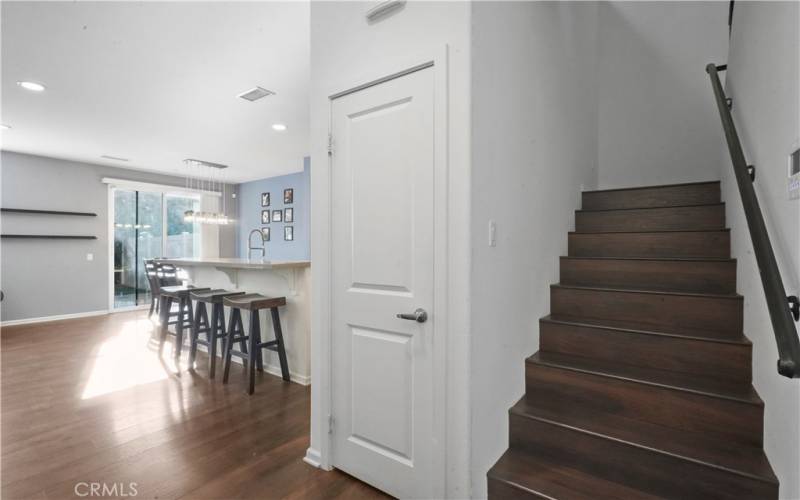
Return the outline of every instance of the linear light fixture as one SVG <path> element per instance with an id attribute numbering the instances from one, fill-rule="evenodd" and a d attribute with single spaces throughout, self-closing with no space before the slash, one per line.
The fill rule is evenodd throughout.
<path id="1" fill-rule="evenodd" d="M 195 159 L 190 159 L 188 158 L 183 160 L 186 165 L 192 167 L 209 167 L 219 169 L 225 169 L 229 167 L 226 165 Z"/>

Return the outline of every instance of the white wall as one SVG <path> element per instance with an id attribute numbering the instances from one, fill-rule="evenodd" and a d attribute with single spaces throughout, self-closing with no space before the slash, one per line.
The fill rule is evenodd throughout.
<path id="1" fill-rule="evenodd" d="M 599 8 L 598 64 L 598 119 L 599 183 L 601 188 L 608 188 L 712 180 L 718 179 L 720 137 L 718 119 L 709 92 L 705 64 L 726 61 L 728 41 L 728 2 L 601 2 Z"/>
<path id="2" fill-rule="evenodd" d="M 375 3 L 367 2 L 313 2 L 311 8 L 311 162 L 319 167 L 312 169 L 312 322 L 312 399 L 311 448 L 306 457 L 314 461 L 318 452 L 325 454 L 327 435 L 324 431 L 325 415 L 321 413 L 329 387 L 327 374 L 320 374 L 325 346 L 321 333 L 325 331 L 323 319 L 327 315 L 324 276 L 330 265 L 327 247 L 330 237 L 329 218 L 329 172 L 326 146 L 329 120 L 329 95 L 383 77 L 433 58 L 446 43 L 449 47 L 448 152 L 449 173 L 448 216 L 449 295 L 448 299 L 449 323 L 446 407 L 446 493 L 448 497 L 463 498 L 469 495 L 468 389 L 469 379 L 468 359 L 469 221 L 469 183 L 470 173 L 469 138 L 470 117 L 469 102 L 469 64 L 470 4 L 466 2 L 410 2 L 397 12 L 378 22 L 368 24 L 363 14 Z"/>
<path id="3" fill-rule="evenodd" d="M 733 116 L 747 160 L 757 168 L 755 187 L 787 292 L 796 295 L 800 292 L 800 200 L 789 201 L 787 193 L 787 155 L 800 144 L 800 2 L 758 2 L 736 1 L 727 75 L 726 94 L 733 99 Z M 800 499 L 800 379 L 789 380 L 777 374 L 776 367 L 778 354 L 761 282 L 727 149 L 720 148 L 723 197 L 727 204 L 727 221 L 732 230 L 732 253 L 738 260 L 737 290 L 745 296 L 744 329 L 753 344 L 753 369 L 754 385 L 765 403 L 765 449 L 781 484 L 781 499 Z"/>
<path id="4" fill-rule="evenodd" d="M 481 2 L 473 5 L 472 78 L 473 129 L 472 134 L 472 283 L 471 349 L 473 356 L 471 383 L 472 496 L 486 497 L 486 473 L 508 446 L 508 410 L 524 393 L 524 359 L 536 351 L 539 343 L 538 319 L 549 313 L 549 284 L 558 282 L 558 256 L 566 254 L 567 232 L 574 227 L 574 209 L 579 208 L 581 188 L 592 189 L 597 183 L 596 66 L 597 4 L 562 2 Z M 497 247 L 488 245 L 488 220 L 497 221 Z"/>

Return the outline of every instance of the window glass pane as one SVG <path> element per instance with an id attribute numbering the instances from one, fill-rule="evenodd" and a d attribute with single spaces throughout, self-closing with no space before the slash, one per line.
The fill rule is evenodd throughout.
<path id="1" fill-rule="evenodd" d="M 113 268 L 114 298 L 114 307 L 126 307 L 135 305 L 136 301 L 135 266 L 136 252 L 136 240 L 135 234 L 136 214 L 136 191 L 114 190 L 114 264 Z"/>
<path id="2" fill-rule="evenodd" d="M 149 292 L 149 285 L 144 268 L 144 260 L 162 256 L 163 225 L 162 198 L 161 193 L 145 192 L 139 191 L 138 196 L 138 270 L 139 304 L 149 304 L 150 299 Z"/>
<path id="3" fill-rule="evenodd" d="M 199 257 L 200 249 L 199 239 L 200 235 L 199 224 L 184 221 L 184 213 L 188 210 L 199 211 L 200 203 L 198 198 L 170 195 L 165 196 L 167 220 L 167 243 L 166 247 L 167 257 Z"/>

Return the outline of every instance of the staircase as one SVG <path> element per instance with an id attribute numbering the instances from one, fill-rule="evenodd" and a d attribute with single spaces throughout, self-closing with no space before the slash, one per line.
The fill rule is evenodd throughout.
<path id="1" fill-rule="evenodd" d="M 743 298 L 736 294 L 736 262 L 730 258 L 730 239 L 718 182 L 701 183 L 583 192 L 582 209 L 576 212 L 576 231 L 568 236 L 568 256 L 560 258 L 560 283 L 551 286 L 551 315 L 540 319 L 540 351 L 526 360 L 526 395 L 509 411 L 510 447 L 488 473 L 489 498 L 602 499 L 777 499 L 779 484 L 762 449 L 764 404 L 751 386 L 751 344 L 743 335 Z"/>

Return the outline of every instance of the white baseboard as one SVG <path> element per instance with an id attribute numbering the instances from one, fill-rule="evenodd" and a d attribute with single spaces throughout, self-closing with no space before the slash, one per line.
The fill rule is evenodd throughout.
<path id="1" fill-rule="evenodd" d="M 317 468 L 321 468 L 321 456 L 320 452 L 310 447 L 306 451 L 305 457 L 304 455 L 303 461 Z"/>
<path id="2" fill-rule="evenodd" d="M 0 327 L 46 322 L 80 318 L 87 317 L 104 315 L 109 314 L 109 310 L 100 310 L 98 311 L 91 311 L 78 313 L 41 317 L 4 321 L 0 322 Z"/>

